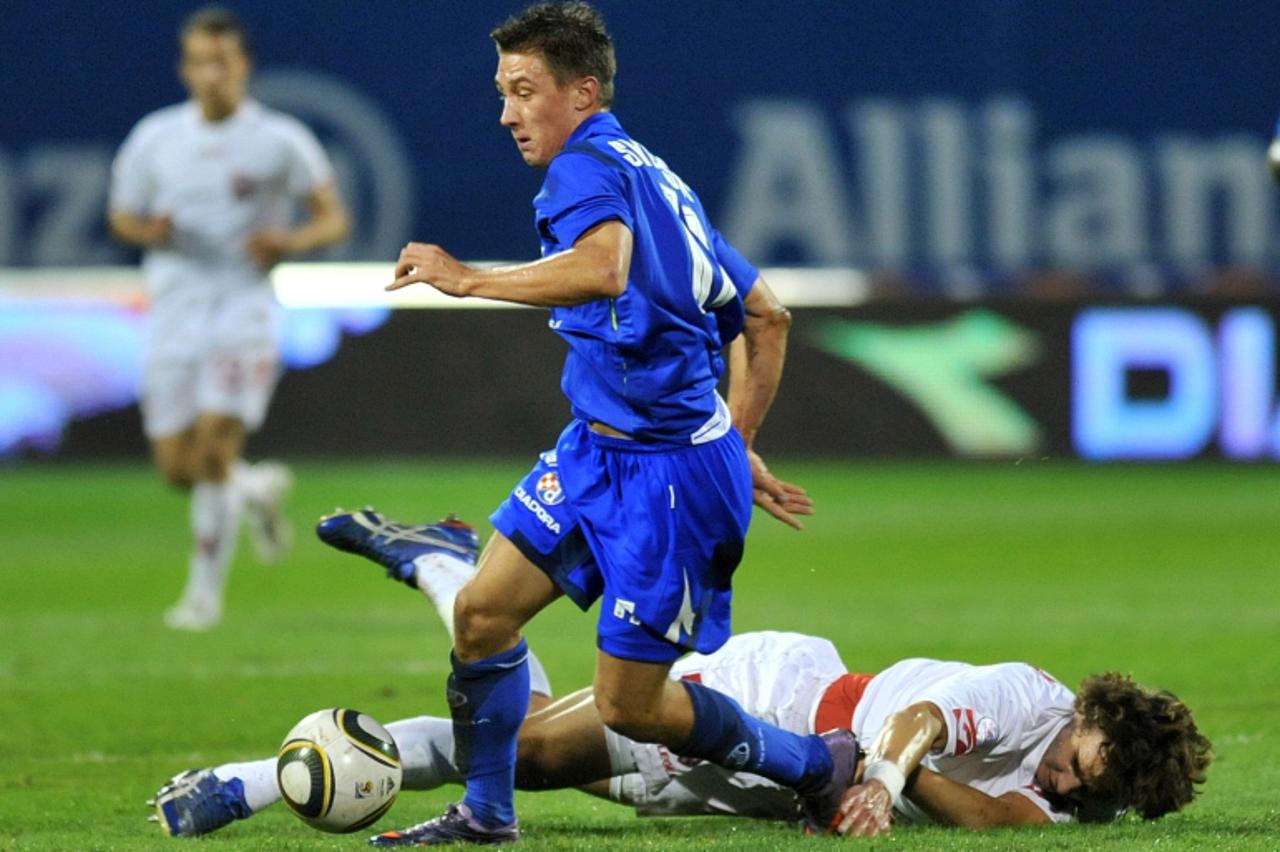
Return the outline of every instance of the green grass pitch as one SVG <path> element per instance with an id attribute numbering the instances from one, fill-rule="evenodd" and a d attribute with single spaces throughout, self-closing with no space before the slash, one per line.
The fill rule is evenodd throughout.
<path id="1" fill-rule="evenodd" d="M 1114 668 L 1177 692 L 1192 707 L 1218 754 L 1202 797 L 1185 812 L 1156 822 L 973 834 L 936 828 L 899 828 L 876 848 L 1276 848 L 1280 843 L 1280 487 L 1275 468 L 1202 465 L 1110 468 L 1063 464 L 776 464 L 778 474 L 808 485 L 820 511 L 798 535 L 758 513 L 736 586 L 735 628 L 803 630 L 832 638 L 849 666 L 870 671 L 912 654 L 986 662 L 1017 659 L 1038 663 L 1071 685 L 1091 671 Z M 186 504 L 142 465 L 98 466 L 30 462 L 0 473 L 0 849 L 180 849 L 147 821 L 144 802 L 169 775 L 186 768 L 270 755 L 296 719 L 321 706 L 354 706 L 385 721 L 426 712 L 443 715 L 447 639 L 431 608 L 369 563 L 324 549 L 309 531 L 316 517 L 336 506 L 374 504 L 397 519 L 426 520 L 455 509 L 487 531 L 487 512 L 528 466 L 523 462 L 458 463 L 425 459 L 378 463 L 300 463 L 291 514 L 299 529 L 298 546 L 283 566 L 261 569 L 244 546 L 231 576 L 226 621 L 213 633 L 192 636 L 165 630 L 159 615 L 178 595 L 185 572 Z M 621 807 L 569 792 L 518 795 L 528 849 L 801 849 L 857 842 L 798 837 L 790 827 L 719 818 L 640 820 Z M 527 632 L 560 692 L 587 684 L 592 670 L 594 619 L 561 600 Z M 278 806 L 198 842 L 210 849 L 358 849 L 365 836 L 323 836 Z M 404 794 L 378 828 L 415 823 L 439 811 L 457 790 Z"/>

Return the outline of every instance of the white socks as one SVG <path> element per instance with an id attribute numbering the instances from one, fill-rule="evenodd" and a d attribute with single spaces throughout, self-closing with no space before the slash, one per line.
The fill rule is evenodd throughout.
<path id="1" fill-rule="evenodd" d="M 183 601 L 221 602 L 227 571 L 236 545 L 242 506 L 242 502 L 235 488 L 227 483 L 199 482 L 191 489 L 190 524 L 194 539 L 194 548 L 191 556 L 187 586 L 183 596 Z"/>
<path id="2" fill-rule="evenodd" d="M 213 770 L 216 777 L 225 782 L 238 777 L 242 782 L 246 801 L 251 811 L 256 812 L 280 800 L 276 777 L 276 758 L 270 758 L 257 761 L 225 764 L 217 767 Z"/>
<path id="3" fill-rule="evenodd" d="M 473 564 L 455 556 L 431 551 L 414 559 L 416 585 L 425 594 L 435 607 L 450 637 L 454 636 L 454 602 L 460 590 L 474 574 L 476 569 Z"/>
<path id="4" fill-rule="evenodd" d="M 446 718 L 422 716 L 391 722 L 386 726 L 400 752 L 403 770 L 403 788 L 413 790 L 430 790 L 447 783 L 463 783 L 465 778 L 452 763 L 455 744 L 452 719 Z"/>

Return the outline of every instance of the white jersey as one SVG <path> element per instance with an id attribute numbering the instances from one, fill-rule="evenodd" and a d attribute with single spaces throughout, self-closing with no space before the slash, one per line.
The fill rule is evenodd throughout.
<path id="1" fill-rule="evenodd" d="M 142 118 L 127 138 L 113 163 L 110 209 L 142 216 L 168 215 L 173 223 L 170 244 L 147 251 L 144 266 L 151 306 L 141 400 L 145 432 L 153 439 L 176 434 L 190 427 L 203 411 L 235 416 L 252 432 L 262 423 L 279 375 L 277 307 L 266 271 L 257 266 L 246 251 L 251 236 L 262 229 L 289 229 L 297 204 L 334 179 L 331 164 L 311 132 L 296 120 L 246 99 L 226 120 L 209 123 L 193 100 L 162 109 Z"/>
<path id="2" fill-rule="evenodd" d="M 947 720 L 947 746 L 926 756 L 921 765 L 996 797 L 1015 790 L 1027 796 L 1056 821 L 1067 821 L 1070 815 L 1053 811 L 1032 787 L 1034 772 L 1054 736 L 1072 718 L 1073 693 L 1045 673 L 1022 663 L 981 666 L 914 658 L 896 664 L 870 679 L 848 724 L 865 749 L 873 742 L 888 716 L 918 701 L 934 702 Z M 814 720 L 826 690 L 848 671 L 828 640 L 791 633 L 760 632 L 737 635 L 715 654 L 686 656 L 672 668 L 672 678 L 691 677 L 734 698 L 749 713 L 797 734 L 814 734 Z M 628 769 L 618 758 L 625 749 L 636 773 L 613 779 L 612 797 L 633 805 L 642 815 L 729 814 L 778 819 L 795 818 L 797 804 L 792 792 L 756 775 L 731 772 L 710 763 L 684 760 L 658 745 L 632 743 L 609 733 L 610 747 L 619 773 Z M 928 821 L 924 812 L 904 797 L 894 816 L 901 821 Z"/>
<path id="3" fill-rule="evenodd" d="M 212 288 L 267 287 L 267 275 L 247 256 L 246 245 L 252 234 L 264 228 L 288 228 L 296 204 L 333 179 L 332 167 L 315 137 L 301 122 L 247 99 L 225 120 L 209 123 L 193 100 L 146 115 L 129 134 L 113 163 L 109 207 L 139 216 L 170 215 L 174 231 L 170 245 L 147 251 L 144 266 L 153 302 L 177 287 Z"/>
<path id="4" fill-rule="evenodd" d="M 921 762 L 923 766 L 996 798 L 1012 791 L 1025 795 L 1055 821 L 1069 821 L 1069 814 L 1052 810 L 1047 800 L 1034 789 L 1034 774 L 1054 736 L 1072 719 L 1074 698 L 1071 691 L 1045 672 L 1021 662 L 982 666 L 925 659 L 908 659 L 895 664 L 871 679 L 853 716 L 853 729 L 864 749 L 869 747 L 890 715 L 916 702 L 931 702 L 939 708 L 945 720 L 947 740 L 941 751 L 930 751 Z M 925 813 L 904 796 L 899 816 L 909 821 L 927 821 Z"/>

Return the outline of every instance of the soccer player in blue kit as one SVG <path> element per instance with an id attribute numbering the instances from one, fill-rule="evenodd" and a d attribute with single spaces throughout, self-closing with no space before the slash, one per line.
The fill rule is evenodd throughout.
<path id="1" fill-rule="evenodd" d="M 847 731 L 803 737 L 751 717 L 733 700 L 698 683 L 668 680 L 671 664 L 686 651 L 710 653 L 729 639 L 731 576 L 740 560 L 753 502 L 794 527 L 813 507 L 804 489 L 774 478 L 750 446 L 780 381 L 789 317 L 752 266 L 713 229 L 695 193 L 658 157 L 628 136 L 611 112 L 614 50 L 599 12 L 583 2 L 531 6 L 490 33 L 500 53 L 495 81 L 503 104 L 501 116 L 527 165 L 548 169 L 534 206 L 543 259 L 502 268 L 472 269 L 435 244 L 411 243 L 401 253 L 390 290 L 422 282 L 452 296 L 495 299 L 551 308 L 550 327 L 570 344 L 561 382 L 575 418 L 491 518 L 496 530 L 480 560 L 477 574 L 457 597 L 449 699 L 466 787 L 465 799 L 434 820 L 371 839 L 376 846 L 508 842 L 520 837 L 513 802 L 516 737 L 529 701 L 529 674 L 522 625 L 563 593 L 584 609 L 601 598 L 594 695 L 603 723 L 633 740 L 665 744 L 676 753 L 763 775 L 800 793 L 809 831 L 828 832 L 843 790 L 853 783 L 858 744 Z M 716 392 L 724 367 L 721 351 L 732 339 L 729 405 Z"/>

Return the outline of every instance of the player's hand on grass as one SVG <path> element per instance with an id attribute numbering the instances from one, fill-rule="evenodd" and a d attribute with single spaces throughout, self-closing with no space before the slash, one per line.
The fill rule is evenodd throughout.
<path id="1" fill-rule="evenodd" d="M 253 234 L 247 243 L 246 248 L 250 256 L 257 265 L 265 271 L 269 271 L 284 259 L 288 254 L 292 253 L 293 248 L 291 235 L 286 231 L 271 229 L 264 229 Z"/>
<path id="2" fill-rule="evenodd" d="M 803 530 L 803 524 L 795 515 L 813 515 L 813 502 L 803 487 L 777 478 L 770 472 L 760 456 L 752 450 L 748 449 L 748 456 L 752 470 L 754 502 L 772 516 L 798 530 Z"/>
<path id="3" fill-rule="evenodd" d="M 438 245 L 419 243 L 410 243 L 401 251 L 395 271 L 395 280 L 384 289 L 394 291 L 414 283 L 425 283 L 450 296 L 461 297 L 468 295 L 463 281 L 470 268 L 453 257 Z"/>
<path id="4" fill-rule="evenodd" d="M 892 797 L 883 783 L 874 779 L 850 788 L 843 796 L 837 815 L 836 832 L 841 835 L 867 837 L 888 833 L 892 827 Z"/>

